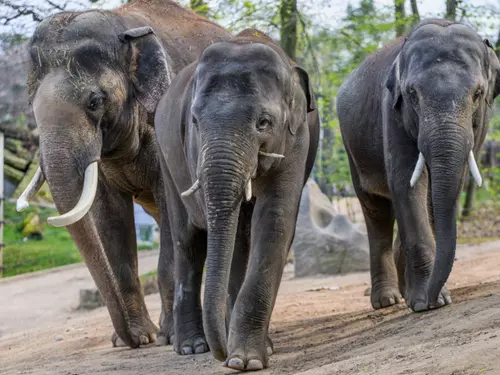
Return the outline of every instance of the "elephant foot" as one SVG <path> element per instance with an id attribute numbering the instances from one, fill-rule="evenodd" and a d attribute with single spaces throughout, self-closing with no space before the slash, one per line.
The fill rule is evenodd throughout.
<path id="1" fill-rule="evenodd" d="M 372 287 L 371 296 L 371 304 L 374 309 L 379 309 L 388 307 L 393 305 L 398 304 L 402 301 L 402 297 L 399 291 L 397 286 L 387 286 L 385 287 L 380 287 L 378 288 Z"/>
<path id="2" fill-rule="evenodd" d="M 267 367 L 268 358 L 269 352 L 273 352 L 273 345 L 268 336 L 263 346 L 255 347 L 255 341 L 248 338 L 237 347 L 230 351 L 230 353 L 223 365 L 225 367 L 241 371 L 256 371 L 261 370 Z"/>
<path id="3" fill-rule="evenodd" d="M 274 354 L 274 346 L 273 342 L 269 336 L 267 336 L 266 343 L 266 345 L 267 355 L 270 356 L 273 354 Z"/>
<path id="4" fill-rule="evenodd" d="M 209 351 L 209 347 L 203 334 L 198 334 L 191 338 L 185 339 L 177 343 L 174 335 L 174 339 L 173 337 L 175 351 L 181 355 L 186 355 L 201 354 Z"/>
<path id="5" fill-rule="evenodd" d="M 143 319 L 146 321 L 140 325 L 134 325 L 131 331 L 131 336 L 137 338 L 140 345 L 148 345 L 157 341 L 158 328 L 148 319 Z M 112 343 L 113 347 L 123 347 L 128 346 L 118 335 L 115 331 L 111 338 Z"/>
<path id="6" fill-rule="evenodd" d="M 452 302 L 451 296 L 446 286 L 444 286 L 441 291 L 436 302 L 430 303 L 428 301 L 427 294 L 426 292 L 418 291 L 417 293 L 413 293 L 412 294 L 410 290 L 410 295 L 407 299 L 407 304 L 410 309 L 414 312 L 421 312 L 440 308 L 446 305 L 450 305 Z"/>
<path id="7" fill-rule="evenodd" d="M 174 330 L 173 317 L 171 313 L 167 318 L 162 310 L 159 321 L 160 328 L 157 339 L 156 344 L 158 346 L 165 346 L 170 345 L 174 343 Z"/>
<path id="8" fill-rule="evenodd" d="M 205 337 L 201 322 L 198 324 L 191 322 L 190 323 L 186 323 L 177 328 L 175 335 L 172 338 L 172 342 L 175 350 L 178 354 L 183 355 L 201 354 L 209 351 L 209 347 Z"/>

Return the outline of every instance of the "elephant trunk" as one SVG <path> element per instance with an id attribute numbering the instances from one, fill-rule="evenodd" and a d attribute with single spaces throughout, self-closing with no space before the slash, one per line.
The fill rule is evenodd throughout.
<path id="1" fill-rule="evenodd" d="M 202 150 L 200 177 L 205 197 L 207 217 L 208 238 L 207 243 L 207 257 L 203 317 L 204 329 L 210 349 L 217 360 L 224 361 L 227 356 L 227 345 L 225 319 L 228 287 L 232 259 L 235 243 L 240 208 L 243 196 L 251 197 L 251 167 L 250 148 L 240 136 L 239 142 L 224 140 L 219 139 L 206 141 Z"/>
<path id="2" fill-rule="evenodd" d="M 429 167 L 431 194 L 436 242 L 436 255 L 428 286 L 428 303 L 432 306 L 437 300 L 439 295 L 451 272 L 455 257 L 457 232 L 456 225 L 457 205 L 463 185 L 468 162 L 472 175 L 480 186 L 482 181 L 472 151 L 473 138 L 471 133 L 457 123 L 446 124 L 440 123 L 428 127 L 433 130 L 427 132 L 423 131 L 419 138 L 419 147 L 421 151 L 414 174 L 411 180 L 411 185 L 414 185 L 426 162 Z"/>

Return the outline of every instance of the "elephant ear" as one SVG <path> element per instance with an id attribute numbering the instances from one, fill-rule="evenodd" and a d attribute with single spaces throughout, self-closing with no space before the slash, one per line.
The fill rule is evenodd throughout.
<path id="1" fill-rule="evenodd" d="M 151 27 L 147 26 L 127 30 L 119 35 L 119 39 L 128 46 L 128 63 L 129 77 L 133 83 L 138 101 L 151 113 L 155 110 L 157 104 L 168 87 L 171 82 L 171 76 L 164 48 Z"/>
<path id="2" fill-rule="evenodd" d="M 314 94 L 309 78 L 308 73 L 302 68 L 298 66 L 294 66 L 293 69 L 298 77 L 298 81 L 305 95 L 307 103 L 307 113 L 314 111 L 316 108 L 316 104 Z M 295 134 L 298 128 L 302 123 L 302 121 L 289 121 L 289 129 L 292 134 Z M 293 111 L 303 110 L 300 108 L 292 108 L 292 112 Z M 294 116 L 295 119 L 301 118 L 300 114 L 298 117 Z M 294 101 L 291 102 L 294 103 Z"/>
<path id="3" fill-rule="evenodd" d="M 488 51 L 488 55 L 490 59 L 489 64 L 489 68 L 490 70 L 489 75 L 490 83 L 493 87 L 493 95 L 492 99 L 495 99 L 500 93 L 500 63 L 499 58 L 495 52 L 494 47 L 488 39 L 483 40 L 486 46 Z M 488 102 L 490 106 L 493 104 Z"/>
<path id="4" fill-rule="evenodd" d="M 400 55 L 398 54 L 391 68 L 386 80 L 385 85 L 391 94 L 392 98 L 392 105 L 395 110 L 399 110 L 401 105 L 402 97 L 401 91 L 400 72 Z"/>

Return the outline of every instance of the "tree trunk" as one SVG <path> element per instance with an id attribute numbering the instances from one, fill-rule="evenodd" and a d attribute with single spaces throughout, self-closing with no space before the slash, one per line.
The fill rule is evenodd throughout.
<path id="1" fill-rule="evenodd" d="M 297 0 L 281 0 L 280 11 L 280 17 L 281 23 L 280 36 L 281 46 L 291 59 L 295 60 L 296 56 L 297 32 L 297 23 L 298 19 L 297 8 Z"/>
<path id="2" fill-rule="evenodd" d="M 420 17 L 417 2 L 416 0 L 410 0 L 412 12 L 412 25 L 415 25 L 420 22 Z"/>
<path id="3" fill-rule="evenodd" d="M 406 30 L 406 21 L 405 4 L 405 0 L 395 0 L 395 13 L 396 29 L 396 33 L 397 37 L 403 36 L 405 34 Z"/>
<path id="4" fill-rule="evenodd" d="M 456 21 L 457 14 L 457 10 L 458 0 L 446 0 L 446 19 L 453 21 Z"/>
<path id="5" fill-rule="evenodd" d="M 473 210 L 474 203 L 475 199 L 475 195 L 477 187 L 477 185 L 475 181 L 472 176 L 470 176 L 467 183 L 466 196 L 463 209 L 462 212 L 462 217 L 466 217 L 470 216 Z"/>
<path id="6" fill-rule="evenodd" d="M 495 46 L 495 50 L 498 57 L 500 60 L 500 28 L 499 30 L 497 40 Z"/>

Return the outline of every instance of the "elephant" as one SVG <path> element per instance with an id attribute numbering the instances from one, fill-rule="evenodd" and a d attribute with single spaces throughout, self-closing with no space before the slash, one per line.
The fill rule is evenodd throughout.
<path id="1" fill-rule="evenodd" d="M 273 352 L 272 341 L 268 338 L 269 323 L 287 256 L 294 236 L 301 193 L 313 166 L 319 141 L 319 118 L 313 91 L 307 72 L 290 59 L 274 40 L 258 30 L 246 29 L 230 40 L 215 43 L 206 48 L 197 61 L 184 68 L 174 79 L 158 105 L 155 117 L 156 134 L 161 154 L 161 163 L 174 246 L 175 272 L 174 328 L 177 351 L 191 353 L 208 344 L 213 356 L 227 367 L 239 370 L 259 370 L 267 367 L 268 357 Z M 203 309 L 201 305 L 201 284 L 205 260 L 206 269 Z M 194 335 L 196 347 L 189 346 Z"/>
<path id="2" fill-rule="evenodd" d="M 46 179 L 60 216 L 50 217 L 47 222 L 55 226 L 66 226 L 106 303 L 115 331 L 112 337 L 113 345 L 126 345 L 132 348 L 154 342 L 167 345 L 173 326 L 172 310 L 174 285 L 173 274 L 173 249 L 153 121 L 156 105 L 175 74 L 198 57 L 205 47 L 214 42 L 230 38 L 231 34 L 221 27 L 170 0 L 136 0 L 110 11 L 98 10 L 59 13 L 45 19 L 38 25 L 29 45 L 31 65 L 28 81 L 30 100 L 39 132 L 40 148 L 40 168 L 18 201 L 18 210 L 22 211 Z M 133 207 L 134 201 L 141 205 L 159 224 L 161 241 L 158 268 L 162 305 L 160 329 L 151 321 L 140 286 Z"/>
<path id="3" fill-rule="evenodd" d="M 369 238 L 371 285 L 371 304 L 374 309 L 384 308 L 401 302 L 402 297 L 413 312 L 425 311 L 451 304 L 451 296 L 445 284 L 452 269 L 456 248 L 457 229 L 456 224 L 458 201 L 469 169 L 478 186 L 483 182 L 475 160 L 485 139 L 493 101 L 500 92 L 500 65 L 490 42 L 482 39 L 470 26 L 446 20 L 432 18 L 423 20 L 412 29 L 405 38 L 397 39 L 367 58 L 348 76 L 339 89 L 337 100 L 337 112 L 343 141 L 348 157 L 352 180 L 364 214 Z M 397 222 L 397 239 L 393 245 L 394 222 Z"/>

